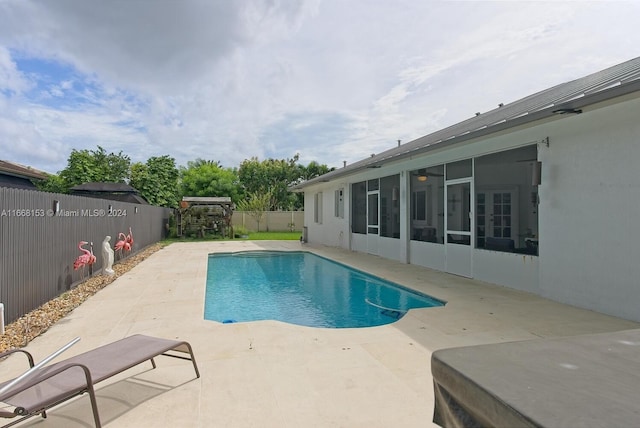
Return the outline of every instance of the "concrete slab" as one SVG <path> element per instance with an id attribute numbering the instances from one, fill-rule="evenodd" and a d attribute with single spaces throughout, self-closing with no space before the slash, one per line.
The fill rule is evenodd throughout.
<path id="1" fill-rule="evenodd" d="M 303 246 L 298 241 L 230 241 L 203 243 L 176 243 L 162 249 L 89 299 L 72 313 L 26 347 L 39 360 L 78 335 L 82 340 L 63 355 L 69 356 L 136 333 L 188 340 L 192 344 L 203 377 L 196 379 L 188 362 L 158 357 L 156 371 L 143 364 L 98 387 L 98 404 L 103 424 L 108 427 L 192 427 L 196 428 L 295 427 L 419 427 L 432 426 L 433 396 L 429 357 L 434 350 L 449 347 L 639 328 L 640 324 L 544 300 L 533 295 L 371 256 L 332 248 Z M 208 253 L 263 249 L 268 250 L 307 250 L 448 301 L 445 307 L 413 310 L 395 324 L 362 329 L 321 329 L 297 326 L 275 321 L 223 324 L 202 319 Z M 33 418 L 19 426 L 58 427 L 93 427 L 88 397 L 83 397 L 49 411 L 47 420 Z M 11 357 L 0 364 L 0 380 L 16 376 L 26 368 L 24 361 Z"/>

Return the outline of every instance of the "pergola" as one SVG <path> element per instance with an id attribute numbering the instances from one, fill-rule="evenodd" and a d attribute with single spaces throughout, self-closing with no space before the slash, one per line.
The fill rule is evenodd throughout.
<path id="1" fill-rule="evenodd" d="M 232 217 L 233 213 L 233 204 L 230 197 L 183 197 L 180 203 L 176 222 L 177 226 L 177 235 L 182 236 L 186 234 L 195 233 L 197 236 L 204 237 L 206 233 L 220 234 L 222 236 L 226 236 L 233 237 Z"/>

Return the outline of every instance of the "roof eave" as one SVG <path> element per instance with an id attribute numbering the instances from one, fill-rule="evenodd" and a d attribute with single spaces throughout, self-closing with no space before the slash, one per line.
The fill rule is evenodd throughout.
<path id="1" fill-rule="evenodd" d="M 34 179 L 38 180 L 42 180 L 46 179 L 48 175 L 46 173 L 35 170 L 28 167 L 16 166 L 12 165 L 8 165 L 9 163 L 5 161 L 4 166 L 0 169 L 0 173 L 11 176 L 22 178 Z"/>
<path id="2" fill-rule="evenodd" d="M 357 174 L 367 169 L 380 167 L 384 163 L 397 161 L 424 154 L 437 149 L 441 149 L 467 141 L 546 119 L 553 118 L 560 120 L 562 116 L 557 113 L 558 110 L 571 109 L 580 109 L 640 91 L 640 80 L 634 81 L 555 105 L 502 122 L 457 136 L 455 135 L 438 142 L 427 142 L 434 133 L 424 136 L 412 141 L 406 144 L 416 144 L 421 140 L 425 140 L 425 144 L 411 150 L 394 155 L 388 154 L 397 151 L 396 147 L 374 156 L 364 159 L 353 164 L 312 179 L 289 188 L 290 191 L 303 191 L 305 187 L 325 182 L 329 182 L 342 177 Z"/>

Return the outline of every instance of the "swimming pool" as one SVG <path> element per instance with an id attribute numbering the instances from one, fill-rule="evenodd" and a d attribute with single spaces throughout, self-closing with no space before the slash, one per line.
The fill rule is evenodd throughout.
<path id="1" fill-rule="evenodd" d="M 396 284 L 308 252 L 301 251 L 295 252 L 252 251 L 236 253 L 218 253 L 209 255 L 204 315 L 205 319 L 226 323 L 262 320 L 276 320 L 304 326 L 338 328 L 365 327 L 387 324 L 399 320 L 409 309 L 442 306 L 444 302 L 424 294 L 418 293 Z"/>

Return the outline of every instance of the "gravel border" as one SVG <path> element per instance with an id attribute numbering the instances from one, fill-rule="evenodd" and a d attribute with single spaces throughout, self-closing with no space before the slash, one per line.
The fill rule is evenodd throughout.
<path id="1" fill-rule="evenodd" d="M 154 253 L 163 248 L 167 244 L 156 243 L 131 256 L 120 261 L 113 266 L 115 274 L 110 276 L 99 274 L 89 278 L 74 288 L 46 303 L 15 321 L 5 327 L 5 332 L 0 338 L 0 352 L 15 348 L 23 348 L 33 339 L 46 331 L 58 321 L 67 315 L 89 298 Z"/>

